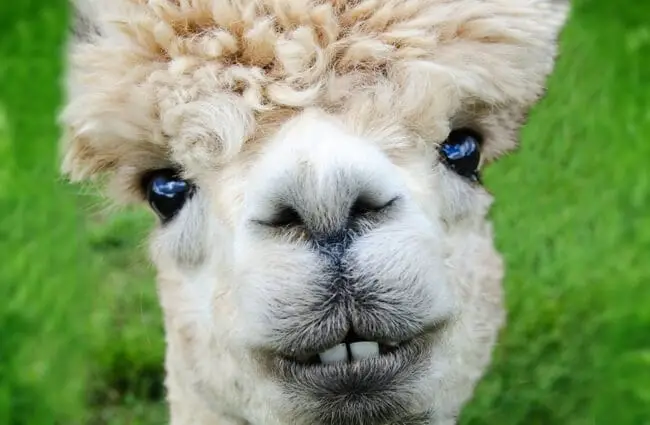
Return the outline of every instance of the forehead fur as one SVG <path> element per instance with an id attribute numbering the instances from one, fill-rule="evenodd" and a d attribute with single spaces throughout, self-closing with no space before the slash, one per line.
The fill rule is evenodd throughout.
<path id="1" fill-rule="evenodd" d="M 479 126 L 488 141 L 486 156 L 494 156 L 514 146 L 516 133 L 528 108 L 542 95 L 546 76 L 551 72 L 556 52 L 556 39 L 566 17 L 568 3 L 555 0 L 181 0 L 78 0 L 75 5 L 75 28 L 68 47 L 67 98 L 60 118 L 63 128 L 64 171 L 76 179 L 88 178 L 103 172 L 126 173 L 162 165 L 171 160 L 189 166 L 209 166 L 229 159 L 303 109 L 318 108 L 342 117 L 359 130 L 397 125 L 426 140 L 440 141 L 453 125 Z"/>

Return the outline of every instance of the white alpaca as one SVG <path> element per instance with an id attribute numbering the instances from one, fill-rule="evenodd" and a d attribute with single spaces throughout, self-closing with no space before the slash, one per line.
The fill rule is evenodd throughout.
<path id="1" fill-rule="evenodd" d="M 448 425 L 453 423 L 485 369 L 504 317 L 501 288 L 502 262 L 493 245 L 487 213 L 492 198 L 480 184 L 479 169 L 513 147 L 528 110 L 539 100 L 555 61 L 557 38 L 567 16 L 567 2 L 550 0 L 79 0 L 68 52 L 67 99 L 62 112 L 64 171 L 77 181 L 105 175 L 116 201 L 148 201 L 161 220 L 150 242 L 165 319 L 167 343 L 167 383 L 172 425 Z"/>

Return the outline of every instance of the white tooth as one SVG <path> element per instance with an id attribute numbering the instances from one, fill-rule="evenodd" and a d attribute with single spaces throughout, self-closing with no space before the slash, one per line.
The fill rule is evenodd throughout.
<path id="1" fill-rule="evenodd" d="M 323 364 L 327 364 L 339 362 L 343 362 L 348 360 L 348 355 L 347 351 L 346 344 L 340 344 L 319 354 L 320 359 Z"/>
<path id="2" fill-rule="evenodd" d="M 353 360 L 359 360 L 374 357 L 379 355 L 379 346 L 377 342 L 363 341 L 361 342 L 357 342 L 350 344 L 350 349 Z"/>

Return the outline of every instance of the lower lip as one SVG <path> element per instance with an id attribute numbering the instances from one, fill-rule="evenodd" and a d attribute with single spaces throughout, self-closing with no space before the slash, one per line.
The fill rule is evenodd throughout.
<path id="1" fill-rule="evenodd" d="M 346 423 L 351 424 L 361 423 L 358 418 L 364 418 L 362 423 L 392 423 L 409 414 L 417 385 L 428 365 L 435 335 L 424 335 L 400 346 L 393 352 L 365 359 L 327 364 L 304 364 L 281 357 L 272 357 L 270 368 L 274 380 L 280 384 L 294 413 L 301 417 L 310 418 L 310 423 L 317 425 L 325 425 Z"/>

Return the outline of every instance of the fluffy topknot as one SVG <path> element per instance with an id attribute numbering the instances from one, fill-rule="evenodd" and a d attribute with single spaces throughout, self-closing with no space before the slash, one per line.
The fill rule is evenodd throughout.
<path id="1" fill-rule="evenodd" d="M 487 159 L 513 147 L 518 129 L 528 108 L 540 97 L 555 59 L 557 34 L 566 18 L 568 2 L 551 0 L 360 0 L 76 0 L 74 30 L 69 46 L 66 105 L 60 117 L 63 128 L 64 171 L 77 181 L 104 172 L 133 174 L 144 168 L 171 161 L 190 169 L 233 158 L 249 140 L 259 139 L 301 109 L 315 107 L 348 117 L 358 128 L 389 124 L 405 126 L 423 139 L 439 140 L 449 128 L 459 122 L 481 127 L 488 141 Z"/>

